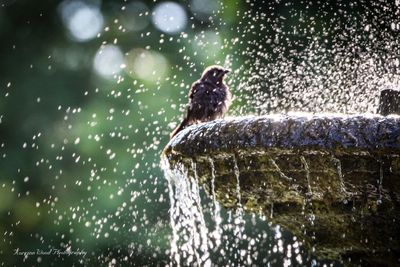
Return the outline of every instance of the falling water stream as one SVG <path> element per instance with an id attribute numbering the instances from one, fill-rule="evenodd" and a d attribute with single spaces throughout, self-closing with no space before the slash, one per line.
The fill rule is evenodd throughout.
<path id="1" fill-rule="evenodd" d="M 241 204 L 240 175 L 236 160 L 234 155 L 232 174 L 235 176 L 237 201 L 235 210 L 227 210 L 219 205 L 215 197 L 215 169 L 214 162 L 210 159 L 211 179 L 210 192 L 206 193 L 198 183 L 198 176 L 196 172 L 196 164 L 192 162 L 191 174 L 182 166 L 171 169 L 166 158 L 162 159 L 162 167 L 168 181 L 170 200 L 170 213 L 172 233 L 170 256 L 171 265 L 186 266 L 214 266 L 218 265 L 239 266 L 246 266 L 264 264 L 268 266 L 276 265 L 288 266 L 308 264 L 315 265 L 316 261 L 313 257 L 308 256 L 295 236 L 277 226 L 272 227 L 265 216 L 245 213 Z M 336 266 L 337 262 L 321 260 L 318 262 Z"/>

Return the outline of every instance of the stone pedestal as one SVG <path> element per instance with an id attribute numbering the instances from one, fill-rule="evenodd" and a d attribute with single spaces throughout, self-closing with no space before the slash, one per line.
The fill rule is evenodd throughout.
<path id="1" fill-rule="evenodd" d="M 219 120 L 189 127 L 178 134 L 165 148 L 164 153 L 172 167 L 183 164 L 189 171 L 189 176 L 193 176 L 194 161 L 199 182 L 211 193 L 212 171 L 215 175 L 214 186 L 215 195 L 220 204 L 227 208 L 234 209 L 240 204 L 246 211 L 265 214 L 272 223 L 278 224 L 291 231 L 321 258 L 335 259 L 373 265 L 386 264 L 399 264 L 400 242 L 400 116 L 302 116 L 270 116 L 237 118 L 229 120 Z M 240 198 L 237 191 L 237 174 L 239 179 Z"/>
<path id="2" fill-rule="evenodd" d="M 400 91 L 392 89 L 385 89 L 381 91 L 380 97 L 380 101 L 378 111 L 378 113 L 385 116 L 391 114 L 396 114 L 400 115 Z"/>

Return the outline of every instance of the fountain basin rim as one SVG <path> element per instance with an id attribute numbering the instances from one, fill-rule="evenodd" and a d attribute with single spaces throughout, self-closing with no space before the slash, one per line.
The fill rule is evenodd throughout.
<path id="1" fill-rule="evenodd" d="M 169 142 L 163 152 L 164 155 L 198 155 L 214 153 L 232 153 L 232 151 L 255 150 L 259 149 L 271 151 L 278 150 L 290 152 L 348 154 L 370 153 L 375 154 L 391 154 L 400 155 L 400 116 L 396 115 L 386 116 L 368 114 L 364 115 L 350 115 L 328 114 L 318 115 L 302 114 L 250 116 L 217 120 L 190 126 L 179 133 Z"/>

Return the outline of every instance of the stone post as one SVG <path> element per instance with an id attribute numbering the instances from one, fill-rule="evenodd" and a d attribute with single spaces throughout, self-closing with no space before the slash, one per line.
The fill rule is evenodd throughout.
<path id="1" fill-rule="evenodd" d="M 386 116 L 390 114 L 396 114 L 400 115 L 400 92 L 399 90 L 391 89 L 385 89 L 381 91 L 380 97 L 380 101 L 378 109 L 378 113 L 384 116 Z"/>

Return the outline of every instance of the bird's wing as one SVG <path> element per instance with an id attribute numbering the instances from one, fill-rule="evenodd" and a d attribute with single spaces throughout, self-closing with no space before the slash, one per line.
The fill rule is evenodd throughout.
<path id="1" fill-rule="evenodd" d="M 189 100 L 191 100 L 198 91 L 202 89 L 201 88 L 205 85 L 201 85 L 203 84 L 201 83 L 197 81 L 193 83 L 191 88 L 189 92 Z"/>

